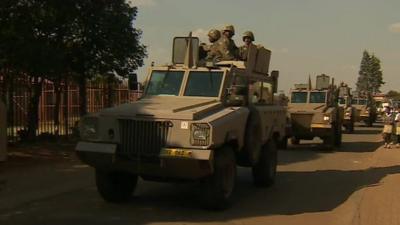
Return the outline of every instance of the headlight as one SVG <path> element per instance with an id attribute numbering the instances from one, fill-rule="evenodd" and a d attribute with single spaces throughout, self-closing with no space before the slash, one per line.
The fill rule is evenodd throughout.
<path id="1" fill-rule="evenodd" d="M 345 115 L 346 116 L 350 116 L 352 114 L 350 112 L 346 112 Z"/>
<path id="2" fill-rule="evenodd" d="M 329 121 L 330 119 L 330 117 L 328 116 L 324 116 L 323 120 L 324 118 L 324 121 Z"/>
<path id="3" fill-rule="evenodd" d="M 90 139 L 96 139 L 98 136 L 98 118 L 96 117 L 86 117 L 82 119 L 80 129 L 81 138 L 85 140 Z"/>
<path id="4" fill-rule="evenodd" d="M 191 144 L 197 146 L 207 146 L 209 143 L 210 130 L 210 126 L 207 124 L 192 124 L 191 127 Z"/>

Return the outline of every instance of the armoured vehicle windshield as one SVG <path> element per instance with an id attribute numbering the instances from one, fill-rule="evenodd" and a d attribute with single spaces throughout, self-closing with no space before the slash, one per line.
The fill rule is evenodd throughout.
<path id="1" fill-rule="evenodd" d="M 193 55 L 192 56 L 195 61 L 197 61 L 199 52 L 199 39 L 195 37 L 176 37 L 174 38 L 173 47 L 173 63 L 176 64 L 183 64 L 185 59 L 188 44 L 189 44 L 190 41 L 192 45 L 192 51 Z"/>
<path id="2" fill-rule="evenodd" d="M 352 102 L 352 104 L 357 105 L 367 105 L 368 101 L 365 99 L 353 99 Z"/>
<path id="3" fill-rule="evenodd" d="M 184 71 L 153 71 L 150 79 L 149 82 L 146 94 L 149 95 L 166 95 L 177 96 L 179 95 L 179 91 L 181 87 L 184 74 Z"/>
<path id="4" fill-rule="evenodd" d="M 292 92 L 291 99 L 291 103 L 307 103 L 307 98 L 308 92 Z"/>
<path id="5" fill-rule="evenodd" d="M 345 98 L 341 97 L 339 97 L 338 102 L 340 104 L 346 104 L 346 102 Z"/>
<path id="6" fill-rule="evenodd" d="M 214 97 L 218 97 L 221 84 L 223 76 L 223 72 L 212 72 L 210 71 L 206 72 L 194 71 L 190 71 L 186 87 L 184 94 L 184 96 L 191 96 Z"/>
<path id="7" fill-rule="evenodd" d="M 308 102 L 313 103 L 325 103 L 326 101 L 326 92 L 310 92 L 310 101 Z"/>

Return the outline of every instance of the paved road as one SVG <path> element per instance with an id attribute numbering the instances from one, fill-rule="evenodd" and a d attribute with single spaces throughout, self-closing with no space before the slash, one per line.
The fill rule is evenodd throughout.
<path id="1" fill-rule="evenodd" d="M 105 224 L 238 224 L 254 225 L 258 224 L 303 225 L 317 224 L 354 225 L 359 224 L 366 225 L 371 224 L 382 225 L 399 224 L 400 196 L 399 190 L 400 182 L 400 149 L 387 150 L 380 147 L 380 127 L 371 128 L 359 127 L 354 134 L 345 134 L 343 147 L 334 151 L 325 151 L 319 148 L 315 141 L 293 146 L 279 154 L 279 171 L 276 185 L 268 189 L 255 188 L 252 184 L 251 171 L 247 169 L 240 169 L 235 204 L 232 208 L 222 212 L 212 212 L 203 210 L 197 206 L 197 186 L 193 184 L 163 184 L 141 181 L 130 203 L 119 205 L 107 204 L 100 199 L 94 186 L 92 170 L 77 162 L 71 161 L 33 167 L 27 171 L 18 169 L 0 173 L 0 224 L 41 224 L 58 225 Z"/>

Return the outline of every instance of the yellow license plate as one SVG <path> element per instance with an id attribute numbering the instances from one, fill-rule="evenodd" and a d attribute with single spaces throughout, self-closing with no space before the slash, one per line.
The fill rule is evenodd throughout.
<path id="1" fill-rule="evenodd" d="M 192 151 L 185 150 L 173 149 L 165 149 L 165 154 L 169 156 L 180 157 L 192 157 Z"/>

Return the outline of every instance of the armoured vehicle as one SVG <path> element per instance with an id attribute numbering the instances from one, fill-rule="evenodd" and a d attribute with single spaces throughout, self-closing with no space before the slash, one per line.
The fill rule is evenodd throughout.
<path id="1" fill-rule="evenodd" d="M 291 123 L 291 140 L 292 144 L 299 144 L 301 139 L 311 140 L 315 137 L 318 137 L 322 139 L 325 145 L 332 147 L 341 145 L 342 134 L 341 130 L 342 124 L 341 118 L 343 113 L 337 102 L 338 92 L 333 83 L 330 83 L 330 77 L 324 74 L 316 76 L 316 87 L 312 88 L 311 82 L 310 78 L 308 84 L 299 84 L 295 85 L 295 88 L 290 90 L 290 100 L 288 110 Z"/>
<path id="2" fill-rule="evenodd" d="M 373 124 L 376 120 L 377 116 L 377 111 L 376 106 L 373 99 L 372 99 L 370 95 L 366 94 L 360 94 L 354 91 L 353 95 L 352 106 L 353 104 L 356 109 L 357 113 L 357 121 L 360 122 L 364 122 L 368 127 L 373 126 Z"/>
<path id="3" fill-rule="evenodd" d="M 352 106 L 352 100 L 351 89 L 347 84 L 341 83 L 339 87 L 339 92 L 338 103 L 344 112 L 343 114 L 342 123 L 344 127 L 348 133 L 352 133 L 354 130 L 354 124 L 356 120 L 356 111 L 355 107 Z"/>
<path id="4" fill-rule="evenodd" d="M 273 95 L 276 91 L 279 71 L 268 73 L 271 52 L 263 47 L 250 48 L 247 62 L 240 61 L 200 62 L 198 53 L 199 39 L 191 36 L 185 37 L 175 37 L 173 43 L 173 56 L 172 65 L 151 66 L 144 86 L 144 93 L 141 99 L 136 102 L 106 109 L 83 118 L 80 125 L 81 140 L 76 147 L 77 153 L 84 162 L 95 168 L 97 189 L 100 194 L 106 201 L 113 202 L 127 201 L 135 188 L 139 177 L 145 180 L 173 182 L 178 181 L 200 181 L 201 202 L 206 208 L 221 209 L 229 207 L 235 186 L 237 166 L 251 167 L 254 183 L 258 186 L 271 186 L 275 179 L 277 163 L 277 145 L 285 138 L 286 107 L 274 104 Z"/>

